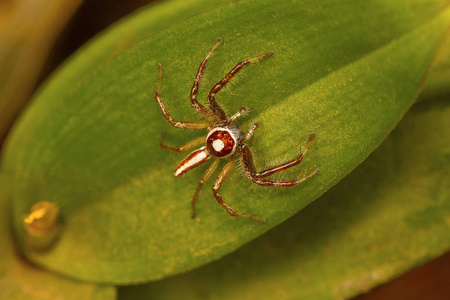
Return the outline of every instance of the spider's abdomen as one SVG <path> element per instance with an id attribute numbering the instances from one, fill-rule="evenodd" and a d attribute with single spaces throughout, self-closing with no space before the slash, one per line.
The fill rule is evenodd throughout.
<path id="1" fill-rule="evenodd" d="M 211 131 L 208 135 L 206 141 L 207 148 L 212 155 L 218 157 L 223 157 L 231 154 L 235 152 L 236 146 L 236 139 L 233 134 L 229 129 L 225 128 L 216 128 Z"/>

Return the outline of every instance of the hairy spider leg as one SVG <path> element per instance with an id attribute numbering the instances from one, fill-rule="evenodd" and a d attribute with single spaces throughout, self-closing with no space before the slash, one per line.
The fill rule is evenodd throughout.
<path id="1" fill-rule="evenodd" d="M 265 220 L 261 218 L 255 216 L 249 215 L 242 215 L 233 210 L 228 204 L 224 202 L 222 197 L 219 193 L 219 190 L 222 184 L 225 180 L 233 168 L 235 164 L 235 162 L 233 158 L 231 158 L 227 164 L 223 168 L 213 186 L 212 190 L 215 197 L 218 202 L 231 216 L 236 217 L 242 217 L 256 220 L 265 223 Z"/>
<path id="2" fill-rule="evenodd" d="M 195 205 L 197 201 L 198 196 L 204 184 L 210 177 L 216 169 L 220 161 L 220 159 L 219 158 L 215 158 L 213 162 L 206 171 L 202 177 L 198 185 L 195 193 L 193 197 L 191 202 L 192 208 L 192 218 L 195 218 Z"/>
<path id="3" fill-rule="evenodd" d="M 300 163 L 302 160 L 307 151 L 310 146 L 313 139 L 315 135 L 315 133 L 311 133 L 313 134 L 310 134 L 308 142 L 305 148 L 301 154 L 295 159 L 291 161 L 281 165 L 273 167 L 263 171 L 253 174 L 254 179 L 255 178 L 264 178 L 273 174 L 292 167 Z"/>
<path id="4" fill-rule="evenodd" d="M 229 118 L 227 122 L 226 121 L 226 125 L 230 125 L 233 121 L 244 114 L 248 111 L 248 107 L 244 106 L 245 107 L 242 107 L 239 111 Z"/>
<path id="5" fill-rule="evenodd" d="M 260 124 L 256 121 L 253 122 L 255 123 L 253 123 L 251 128 L 247 134 L 242 140 L 241 143 L 245 142 L 246 141 L 252 136 L 254 132 L 257 128 L 259 125 Z"/>
<path id="6" fill-rule="evenodd" d="M 198 102 L 196 98 L 198 92 L 201 79 L 204 72 L 205 66 L 207 61 L 208 61 L 212 54 L 222 41 L 219 37 L 217 43 L 213 47 L 208 54 L 201 63 L 198 69 L 190 94 L 191 103 L 194 109 L 201 115 L 205 118 L 215 123 L 219 123 L 220 119 L 214 112 L 214 111 L 206 107 Z"/>
<path id="7" fill-rule="evenodd" d="M 160 146 L 163 148 L 171 151 L 180 153 L 188 150 L 195 146 L 199 145 L 205 142 L 205 137 L 200 137 L 193 140 L 177 148 L 178 147 L 174 147 L 164 144 L 165 132 L 161 132 L 161 135 Z"/>
<path id="8" fill-rule="evenodd" d="M 172 118 L 166 109 L 160 96 L 160 92 L 162 77 L 162 68 L 161 64 L 158 64 L 159 72 L 159 78 L 157 86 L 157 90 L 155 94 L 155 98 L 167 122 L 171 124 L 173 126 L 178 128 L 195 129 L 212 128 L 212 124 L 210 122 L 206 121 L 176 121 L 172 119 Z"/>
<path id="9" fill-rule="evenodd" d="M 264 180 L 260 179 L 263 178 L 294 166 L 300 163 L 308 149 L 315 135 L 316 134 L 310 134 L 309 141 L 303 153 L 302 153 L 295 159 L 287 163 L 276 166 L 260 172 L 256 172 L 255 169 L 250 149 L 245 145 L 243 145 L 240 158 L 241 165 L 246 175 L 250 180 L 256 184 L 263 186 L 293 186 L 298 184 L 306 180 L 321 171 L 317 169 L 310 174 L 306 176 L 293 181 L 269 180 Z"/>
<path id="10" fill-rule="evenodd" d="M 222 109 L 216 101 L 215 98 L 215 94 L 219 92 L 242 68 L 244 66 L 252 62 L 254 62 L 266 57 L 274 55 L 274 52 L 271 52 L 240 62 L 233 68 L 216 84 L 213 87 L 210 91 L 208 96 L 208 100 L 210 104 L 210 108 L 216 113 L 223 122 L 227 121 L 225 114 Z"/>

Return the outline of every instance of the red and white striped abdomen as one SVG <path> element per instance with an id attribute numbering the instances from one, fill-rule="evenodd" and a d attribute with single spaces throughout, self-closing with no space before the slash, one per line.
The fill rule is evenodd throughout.
<path id="1" fill-rule="evenodd" d="M 207 161 L 210 157 L 210 153 L 206 147 L 202 147 L 194 151 L 187 157 L 183 160 L 174 172 L 174 176 L 178 177 L 182 175 L 188 171 L 202 164 Z"/>

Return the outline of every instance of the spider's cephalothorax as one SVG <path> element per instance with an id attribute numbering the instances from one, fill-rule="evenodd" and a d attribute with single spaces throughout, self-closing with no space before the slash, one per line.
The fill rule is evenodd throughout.
<path id="1" fill-rule="evenodd" d="M 207 137 L 200 137 L 178 148 L 163 144 L 164 132 L 161 138 L 161 147 L 176 152 L 182 152 L 201 144 L 207 144 L 194 151 L 184 159 L 174 171 L 174 175 L 178 177 L 190 170 L 202 164 L 213 157 L 213 161 L 202 177 L 192 200 L 192 217 L 195 217 L 195 204 L 202 187 L 216 169 L 222 157 L 228 161 L 220 173 L 212 188 L 215 198 L 231 216 L 249 218 L 264 222 L 264 219 L 250 215 L 243 215 L 236 212 L 223 201 L 222 197 L 218 192 L 223 182 L 231 171 L 235 164 L 235 156 L 239 157 L 241 167 L 248 178 L 253 182 L 262 186 L 293 186 L 304 181 L 320 171 L 315 169 L 311 174 L 293 181 L 269 180 L 263 178 L 299 164 L 310 145 L 315 134 L 310 134 L 309 140 L 304 150 L 298 157 L 291 161 L 256 173 L 250 149 L 243 143 L 250 138 L 259 124 L 255 121 L 246 136 L 237 125 L 230 124 L 248 110 L 245 106 L 241 110 L 229 118 L 215 100 L 215 94 L 220 91 L 243 66 L 274 54 L 273 52 L 246 60 L 239 63 L 221 80 L 212 88 L 208 96 L 209 108 L 199 103 L 196 98 L 199 86 L 207 61 L 221 42 L 220 38 L 199 66 L 190 95 L 191 103 L 194 109 L 208 121 L 174 121 L 167 111 L 160 96 L 160 91 L 162 75 L 162 67 L 159 63 L 159 79 L 155 98 L 166 120 L 173 126 L 178 128 L 199 129 L 208 129 Z"/>
<path id="2" fill-rule="evenodd" d="M 206 142 L 207 148 L 211 155 L 218 157 L 226 157 L 230 155 L 234 154 L 238 145 L 243 137 L 243 133 L 239 129 L 237 125 L 232 125 L 234 126 L 218 127 L 211 130 L 208 134 L 206 138 Z"/>

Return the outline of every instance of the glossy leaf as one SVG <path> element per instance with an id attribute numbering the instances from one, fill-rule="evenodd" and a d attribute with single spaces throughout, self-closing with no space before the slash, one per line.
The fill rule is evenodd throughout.
<path id="1" fill-rule="evenodd" d="M 292 218 L 268 233 L 221 260 L 186 274 L 145 285 L 119 288 L 119 299 L 243 299 L 347 299 L 394 278 L 415 266 L 450 250 L 450 187 L 447 182 L 450 175 L 450 140 L 446 137 L 450 136 L 450 102 L 445 99 L 416 104 L 389 137 L 361 165 L 329 191 Z"/>
<path id="2" fill-rule="evenodd" d="M 13 132 L 3 160 L 2 173 L 11 178 L 11 196 L 14 200 L 14 218 L 15 232 L 19 241 L 23 240 L 22 216 L 36 201 L 58 202 L 66 227 L 58 244 L 45 256 L 22 246 L 22 251 L 32 260 L 58 272 L 81 279 L 105 282 L 128 283 L 157 279 L 193 268 L 225 255 L 283 221 L 314 200 L 347 174 L 373 151 L 394 127 L 416 98 L 449 22 L 449 12 L 444 1 L 370 1 L 347 3 L 293 1 L 246 1 L 232 2 L 183 20 L 162 31 L 157 30 L 145 41 L 112 57 L 91 55 L 95 49 L 110 49 L 110 42 L 132 22 L 122 24 L 95 42 L 62 70 L 37 96 L 34 103 Z M 220 35 L 224 41 L 208 64 L 199 99 L 204 99 L 208 89 L 240 60 L 275 50 L 276 55 L 244 69 L 238 78 L 216 97 L 230 115 L 244 105 L 251 107 L 250 117 L 260 121 L 261 126 L 250 142 L 259 168 L 267 162 L 296 156 L 310 132 L 318 133 L 302 165 L 279 175 L 284 178 L 296 178 L 320 168 L 322 173 L 299 186 L 285 190 L 254 187 L 236 172 L 228 178 L 221 192 L 226 202 L 238 211 L 264 217 L 268 223 L 264 225 L 244 219 L 232 219 L 215 201 L 207 184 L 198 201 L 196 220 L 190 220 L 190 200 L 205 167 L 195 169 L 181 178 L 174 178 L 172 172 L 184 156 L 164 151 L 159 147 L 160 131 L 166 131 L 168 142 L 180 145 L 204 133 L 175 130 L 165 122 L 153 97 L 157 79 L 157 63 L 162 62 L 164 69 L 162 92 L 168 109 L 175 119 L 190 120 L 197 118 L 189 105 L 188 92 L 198 65 Z M 156 23 L 166 15 L 162 13 L 149 21 L 141 19 L 140 28 L 147 22 Z M 240 119 L 241 128 L 246 132 L 252 122 L 248 119 Z"/>
<path id="3" fill-rule="evenodd" d="M 116 295 L 116 291 L 114 287 L 78 282 L 40 269 L 28 262 L 18 253 L 14 247 L 9 224 L 10 219 L 8 216 L 9 208 L 8 198 L 5 192 L 4 187 L 6 182 L 1 180 L 2 187 L 0 190 L 0 239 L 1 243 L 0 252 L 0 299 L 31 300 L 40 300 L 65 299 L 70 300 L 81 299 L 100 300 L 115 299 Z"/>

